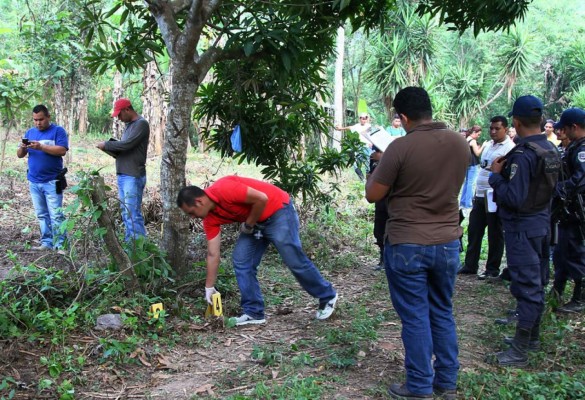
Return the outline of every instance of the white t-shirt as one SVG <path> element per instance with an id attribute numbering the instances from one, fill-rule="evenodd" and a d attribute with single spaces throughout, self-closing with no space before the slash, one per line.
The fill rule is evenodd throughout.
<path id="1" fill-rule="evenodd" d="M 477 178 L 476 185 L 476 190 L 475 197 L 485 197 L 486 190 L 491 188 L 488 181 L 491 171 L 491 163 L 497 158 L 506 155 L 511 149 L 515 147 L 515 143 L 507 136 L 503 142 L 495 143 L 492 139 L 482 151 L 480 161 L 480 171 Z"/>
<path id="2" fill-rule="evenodd" d="M 371 146 L 371 144 L 362 134 L 362 133 L 371 128 L 371 124 L 369 123 L 362 125 L 358 123 L 350 127 L 350 131 L 358 133 L 361 142 L 366 145 Z"/>

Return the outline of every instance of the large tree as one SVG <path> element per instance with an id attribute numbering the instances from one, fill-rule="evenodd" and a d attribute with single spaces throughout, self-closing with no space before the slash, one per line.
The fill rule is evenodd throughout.
<path id="1" fill-rule="evenodd" d="M 302 129 L 319 128 L 324 118 L 315 105 L 308 100 L 309 95 L 322 93 L 326 85 L 319 73 L 334 50 L 334 40 L 337 27 L 349 20 L 354 28 L 364 27 L 366 31 L 373 26 L 386 24 L 387 11 L 396 7 L 395 0 L 339 0 L 329 1 L 295 0 L 251 1 L 223 0 L 145 0 L 121 0 L 108 12 L 103 11 L 99 0 L 84 1 L 85 21 L 83 28 L 89 38 L 96 36 L 101 42 L 93 48 L 89 61 L 96 71 L 103 71 L 113 63 L 120 69 L 139 69 L 155 56 L 166 51 L 173 65 L 171 72 L 172 88 L 170 95 L 161 169 L 161 189 L 163 201 L 163 246 L 167 250 L 170 263 L 180 272 L 185 271 L 188 222 L 173 203 L 177 193 L 185 183 L 186 150 L 193 106 L 201 83 L 212 67 L 217 71 L 216 81 L 229 78 L 234 94 L 228 99 L 220 97 L 216 93 L 228 93 L 228 85 L 211 87 L 202 95 L 221 101 L 206 109 L 209 114 L 224 115 L 224 123 L 243 121 L 244 158 L 266 165 L 265 173 L 284 181 L 281 171 L 302 179 L 305 169 L 302 165 L 293 170 L 282 168 L 287 163 L 300 161 L 295 157 L 295 146 L 302 136 Z M 454 23 L 455 29 L 499 29 L 524 14 L 529 1 L 493 0 L 488 2 L 451 0 L 438 2 L 429 0 L 421 3 L 420 12 L 440 13 L 449 8 L 449 14 L 442 14 L 442 20 Z M 229 152 L 229 131 L 231 126 L 208 133 L 213 145 L 225 153 Z M 116 28 L 107 19 L 117 13 L 120 17 L 120 26 L 126 25 L 114 42 L 103 32 Z M 254 113 L 264 116 L 269 108 L 274 112 L 274 119 L 256 119 Z M 460 3 L 469 3 L 470 7 L 457 11 Z"/>

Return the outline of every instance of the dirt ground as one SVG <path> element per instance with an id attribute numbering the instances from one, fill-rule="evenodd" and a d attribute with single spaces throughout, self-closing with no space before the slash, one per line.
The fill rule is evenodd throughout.
<path id="1" fill-rule="evenodd" d="M 372 259 L 360 255 L 356 267 L 326 273 L 326 277 L 334 283 L 340 295 L 337 312 L 326 322 L 314 321 L 315 303 L 298 290 L 298 298 L 284 304 L 267 304 L 267 325 L 225 329 L 215 324 L 189 324 L 175 320 L 177 332 L 183 337 L 176 345 L 166 348 L 155 341 L 142 346 L 136 357 L 140 362 L 125 364 L 99 364 L 93 354 L 99 352 L 101 337 L 118 337 L 124 333 L 97 332 L 91 329 L 66 337 L 65 344 L 81 350 L 88 360 L 81 373 L 85 385 L 75 387 L 75 399 L 164 399 L 221 398 L 237 394 L 248 395 L 259 379 L 249 380 L 248 376 L 263 375 L 267 385 L 278 384 L 292 377 L 314 377 L 323 382 L 324 389 L 323 399 L 354 399 L 385 398 L 385 388 L 391 383 L 403 380 L 403 350 L 400 334 L 400 323 L 395 314 L 379 326 L 377 339 L 365 344 L 358 355 L 358 364 L 344 369 L 328 368 L 323 361 L 326 355 L 321 349 L 310 355 L 316 360 L 314 365 L 288 369 L 264 365 L 250 357 L 255 346 L 283 346 L 310 340 L 326 326 L 330 330 L 343 329 L 352 317 L 350 304 L 360 303 L 372 312 L 392 309 L 383 273 L 371 270 Z M 458 331 L 462 372 L 478 373 L 490 368 L 483 360 L 486 353 L 502 348 L 486 339 L 493 328 L 493 320 L 514 304 L 505 285 L 484 283 L 472 277 L 460 277 L 457 281 L 455 300 L 455 315 Z M 54 254 L 39 254 L 25 249 L 25 243 L 36 244 L 37 229 L 27 189 L 21 177 L 3 177 L 0 187 L 0 278 L 5 277 L 16 262 L 23 264 L 34 262 L 40 265 L 75 265 L 66 257 Z M 37 342 L 0 340 L 0 376 L 15 376 L 19 384 L 15 399 L 54 398 L 36 395 L 35 386 L 41 377 L 47 377 L 47 367 L 40 364 L 40 358 L 49 354 L 55 348 L 48 342 L 42 346 Z M 237 311 L 227 309 L 226 313 L 232 315 Z"/>

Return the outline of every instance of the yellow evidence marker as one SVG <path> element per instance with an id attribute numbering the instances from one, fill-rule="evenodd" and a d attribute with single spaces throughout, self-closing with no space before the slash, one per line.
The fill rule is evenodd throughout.
<path id="1" fill-rule="evenodd" d="M 160 311 L 162 311 L 164 310 L 163 305 L 162 303 L 156 303 L 151 305 L 150 310 L 151 313 L 153 318 L 158 319 L 159 317 Z"/>
<path id="2" fill-rule="evenodd" d="M 219 293 L 215 293 L 211 296 L 212 302 L 214 304 L 208 304 L 208 307 L 205 314 L 205 317 L 208 317 L 212 315 L 218 317 L 223 315 L 223 312 L 221 298 L 221 294 Z"/>

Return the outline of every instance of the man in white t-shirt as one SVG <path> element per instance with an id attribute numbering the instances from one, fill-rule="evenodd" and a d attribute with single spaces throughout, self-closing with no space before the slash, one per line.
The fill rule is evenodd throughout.
<path id="1" fill-rule="evenodd" d="M 369 116 L 367 113 L 361 113 L 359 116 L 359 123 L 349 126 L 341 127 L 343 126 L 336 126 L 335 129 L 341 131 L 347 130 L 358 133 L 360 141 L 364 144 L 364 154 L 363 159 L 358 161 L 354 167 L 355 172 L 361 180 L 364 180 L 364 175 L 362 170 L 362 166 L 367 164 L 367 162 L 372 151 L 371 148 L 371 144 L 364 136 L 365 132 L 371 128 L 371 124 Z"/>
<path id="2" fill-rule="evenodd" d="M 477 278 L 483 280 L 489 277 L 498 277 L 504 250 L 504 238 L 502 226 L 496 210 L 489 211 L 487 205 L 487 199 L 493 192 L 488 182 L 491 171 L 491 165 L 494 159 L 506 155 L 515 145 L 507 134 L 508 122 L 505 116 L 494 116 L 490 121 L 490 136 L 492 140 L 486 144 L 482 152 L 480 162 L 480 171 L 476 183 L 476 190 L 472 209 L 469 217 L 468 240 L 464 266 L 458 273 L 476 275 L 479 268 L 479 261 L 483 239 L 486 227 L 488 231 L 488 254 L 485 271 Z"/>

